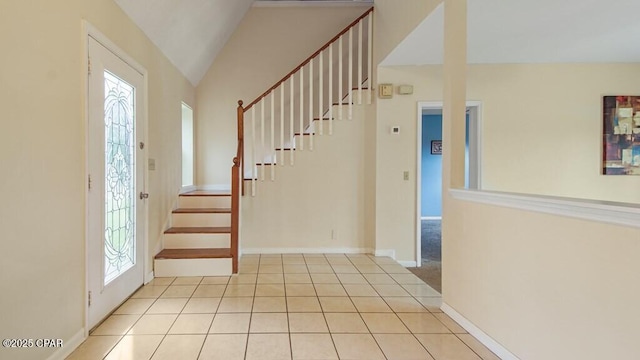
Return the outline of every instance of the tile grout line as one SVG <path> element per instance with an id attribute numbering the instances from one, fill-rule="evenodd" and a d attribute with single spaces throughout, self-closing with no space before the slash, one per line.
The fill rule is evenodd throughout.
<path id="1" fill-rule="evenodd" d="M 142 318 L 153 305 L 160 299 L 161 295 L 165 293 L 169 287 L 174 282 L 176 278 L 174 278 L 160 294 L 155 298 L 151 298 L 154 300 L 151 304 L 127 330 L 124 334 L 120 335 L 120 339 L 110 348 L 104 356 L 103 359 L 106 359 L 109 355 L 133 328 Z M 121 306 L 129 300 L 133 298 L 131 297 L 146 285 L 142 285 L 137 291 L 132 294 L 118 307 L 110 314 L 105 318 L 103 322 L 112 316 L 119 308 Z M 162 341 L 162 339 L 154 351 L 154 355 L 157 349 Z"/>
<path id="2" fill-rule="evenodd" d="M 378 341 L 372 332 L 370 328 L 359 309 L 356 306 L 356 310 L 360 318 L 364 324 L 367 329 L 369 333 L 368 335 L 374 340 L 374 342 L 378 348 L 378 349 L 383 356 L 384 358 L 388 360 L 388 358 L 384 351 L 381 347 Z M 364 279 L 364 277 L 360 271 L 356 266 L 357 271 L 358 269 L 358 274 L 360 274 Z M 351 259 L 348 260 L 352 262 L 353 266 L 354 265 Z M 351 296 L 348 297 L 351 299 Z M 366 282 L 366 277 L 365 280 Z"/>

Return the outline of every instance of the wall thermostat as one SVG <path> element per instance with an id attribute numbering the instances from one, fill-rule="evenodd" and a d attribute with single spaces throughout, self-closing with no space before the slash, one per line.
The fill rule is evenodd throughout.
<path id="1" fill-rule="evenodd" d="M 413 94 L 413 86 L 411 85 L 402 85 L 398 86 L 398 94 L 401 95 L 408 95 Z"/>

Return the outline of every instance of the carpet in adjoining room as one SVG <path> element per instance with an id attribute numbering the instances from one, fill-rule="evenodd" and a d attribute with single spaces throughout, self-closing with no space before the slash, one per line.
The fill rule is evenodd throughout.
<path id="1" fill-rule="evenodd" d="M 441 220 L 421 220 L 421 239 L 422 267 L 408 268 L 409 270 L 439 292 L 441 292 Z"/>

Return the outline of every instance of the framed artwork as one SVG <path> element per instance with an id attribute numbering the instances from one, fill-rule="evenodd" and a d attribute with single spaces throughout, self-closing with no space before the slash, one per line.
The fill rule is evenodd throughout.
<path id="1" fill-rule="evenodd" d="M 431 154 L 436 155 L 442 155 L 442 140 L 432 140 L 431 143 Z"/>
<path id="2" fill-rule="evenodd" d="M 603 96 L 603 148 L 602 155 L 603 163 L 602 167 L 604 175 L 640 175 L 640 96 L 619 95 L 615 96 Z"/>

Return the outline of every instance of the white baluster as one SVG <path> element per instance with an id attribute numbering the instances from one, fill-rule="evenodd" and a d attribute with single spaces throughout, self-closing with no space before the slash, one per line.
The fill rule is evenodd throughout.
<path id="1" fill-rule="evenodd" d="M 332 125 L 333 119 L 333 43 L 329 45 L 329 102 L 328 100 L 329 110 L 328 114 L 329 120 L 329 135 L 333 135 L 333 123 Z"/>
<path id="2" fill-rule="evenodd" d="M 353 112 L 353 53 L 353 27 L 349 31 L 349 50 L 348 73 L 348 119 L 351 120 Z"/>
<path id="3" fill-rule="evenodd" d="M 290 165 L 293 166 L 294 164 L 294 147 L 293 143 L 294 135 L 294 107 L 295 103 L 294 98 L 294 86 L 295 74 L 292 74 L 290 80 L 290 106 L 289 104 L 290 112 L 290 138 L 289 136 L 290 142 L 289 146 L 290 150 Z"/>
<path id="4" fill-rule="evenodd" d="M 338 75 L 339 81 L 338 93 L 339 119 L 343 121 L 343 88 L 344 84 L 343 79 L 343 35 L 341 35 L 339 39 L 339 49 L 338 53 L 339 63 Z"/>
<path id="5" fill-rule="evenodd" d="M 311 59 L 309 63 L 309 114 L 308 112 L 309 120 L 309 129 L 310 133 L 309 142 L 309 149 L 313 151 L 314 133 L 315 129 L 312 127 L 313 123 L 313 66 L 313 59 Z"/>
<path id="6" fill-rule="evenodd" d="M 362 103 L 362 77 L 363 69 L 362 71 L 363 61 L 363 20 L 360 20 L 358 24 L 358 104 L 361 105 Z"/>
<path id="7" fill-rule="evenodd" d="M 264 181 L 265 175 L 265 167 L 264 162 L 266 154 L 265 153 L 266 149 L 265 142 L 265 100 L 264 97 L 261 101 L 261 146 L 262 144 L 261 151 L 261 168 L 260 175 L 261 181 Z"/>
<path id="8" fill-rule="evenodd" d="M 367 77 L 368 87 L 369 91 L 367 91 L 367 104 L 372 104 L 373 85 L 372 81 L 373 51 L 372 49 L 373 45 L 373 17 L 371 13 L 367 16 L 368 24 L 368 52 L 367 56 L 368 60 L 368 67 L 367 65 L 368 73 Z"/>
<path id="9" fill-rule="evenodd" d="M 270 114 L 271 112 L 270 121 L 270 147 L 269 152 L 271 156 L 271 165 L 270 167 L 271 181 L 275 181 L 275 175 L 274 171 L 275 171 L 276 160 L 275 141 L 274 142 L 275 136 L 275 124 L 274 126 L 275 118 L 275 108 L 274 104 L 275 96 L 275 91 L 271 91 L 271 105 Z"/>
<path id="10" fill-rule="evenodd" d="M 304 128 L 304 71 L 304 67 L 300 67 L 300 97 L 299 120 L 299 128 L 300 134 L 299 138 L 300 142 L 300 151 L 304 150 L 304 136 L 302 135 Z M 298 144 L 296 143 L 296 149 Z"/>
<path id="11" fill-rule="evenodd" d="M 251 145 L 251 154 L 252 152 L 251 161 L 252 167 L 251 182 L 252 196 L 255 196 L 256 190 L 256 179 L 257 175 L 256 156 L 255 142 L 256 142 L 255 126 L 256 118 L 255 110 L 255 106 L 253 106 L 251 115 L 252 119 L 251 124 L 251 132 L 252 136 Z"/>
<path id="12" fill-rule="evenodd" d="M 319 135 L 323 135 L 324 131 L 323 118 L 323 106 L 324 78 L 323 80 L 324 72 L 324 53 L 322 50 L 319 55 L 319 94 L 318 99 L 319 97 L 318 115 Z"/>
<path id="13" fill-rule="evenodd" d="M 284 157 L 284 115 L 285 112 L 284 107 L 284 84 L 283 82 L 280 86 L 280 141 L 280 147 L 281 149 L 280 154 L 281 166 L 284 166 L 285 162 Z"/>

